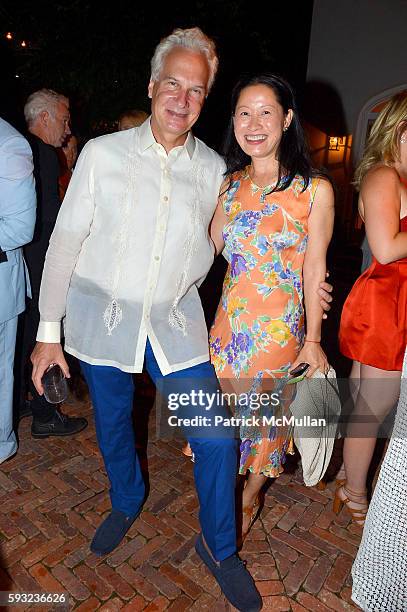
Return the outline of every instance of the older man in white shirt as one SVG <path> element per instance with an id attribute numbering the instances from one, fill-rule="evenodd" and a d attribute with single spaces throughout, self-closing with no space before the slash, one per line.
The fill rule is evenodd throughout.
<path id="1" fill-rule="evenodd" d="M 197 28 L 176 31 L 159 43 L 152 60 L 152 72 L 148 90 L 152 103 L 152 115 L 141 127 L 101 137 L 88 143 L 80 157 L 60 212 L 47 254 L 40 295 L 41 322 L 33 355 L 33 379 L 39 392 L 43 391 L 41 381 L 45 368 L 56 362 L 69 375 L 60 345 L 60 322 L 65 315 L 65 350 L 80 359 L 92 396 L 98 440 L 111 485 L 112 512 L 97 530 L 90 549 L 97 554 L 106 554 L 117 546 L 141 510 L 145 491 L 135 447 L 132 423 L 133 386 L 131 373 L 142 371 L 144 362 L 155 383 L 169 383 L 164 391 L 218 393 L 218 383 L 209 360 L 207 330 L 197 288 L 212 264 L 215 249 L 208 236 L 208 226 L 215 208 L 224 170 L 223 160 L 191 133 L 215 77 L 218 62 L 213 42 Z M 234 498 L 237 444 L 232 432 L 224 427 L 219 437 L 212 429 L 186 428 L 185 433 L 195 454 L 195 481 L 200 504 L 201 535 L 196 544 L 197 551 L 219 583 L 224 593 L 234 606 L 247 612 L 261 609 L 261 598 L 249 573 L 236 554 L 236 532 Z M 190 416 L 227 414 L 222 405 L 215 405 L 209 412 L 207 402 L 195 407 L 191 403 L 183 414 Z"/>

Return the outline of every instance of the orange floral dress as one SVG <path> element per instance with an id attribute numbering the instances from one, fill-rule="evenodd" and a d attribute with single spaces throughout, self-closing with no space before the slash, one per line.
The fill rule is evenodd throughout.
<path id="1" fill-rule="evenodd" d="M 272 193 L 270 187 L 260 188 L 252 182 L 246 169 L 233 174 L 231 185 L 221 202 L 228 221 L 223 230 L 225 244 L 223 255 L 229 263 L 224 282 L 222 296 L 210 333 L 210 349 L 211 359 L 224 392 L 237 389 L 236 397 L 246 397 L 246 401 L 237 401 L 233 407 L 235 415 L 239 419 L 241 443 L 240 474 L 250 472 L 276 478 L 283 470 L 282 466 L 287 452 L 292 452 L 292 431 L 287 427 L 265 426 L 262 418 L 259 424 L 249 417 L 289 414 L 289 396 L 277 405 L 259 406 L 247 398 L 259 397 L 265 391 L 281 391 L 291 365 L 302 346 L 304 334 L 303 284 L 302 271 L 308 236 L 308 218 L 319 180 L 313 177 L 305 190 L 302 177 L 297 175 L 287 189 Z"/>

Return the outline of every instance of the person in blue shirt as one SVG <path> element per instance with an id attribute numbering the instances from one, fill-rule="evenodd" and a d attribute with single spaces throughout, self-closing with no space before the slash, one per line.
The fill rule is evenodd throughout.
<path id="1" fill-rule="evenodd" d="M 26 139 L 6 121 L 0 118 L 0 463 L 12 456 L 17 451 L 17 444 L 13 426 L 13 369 L 18 315 L 24 311 L 27 282 L 26 272 L 21 247 L 32 240 L 36 215 L 36 198 L 31 149 Z"/>

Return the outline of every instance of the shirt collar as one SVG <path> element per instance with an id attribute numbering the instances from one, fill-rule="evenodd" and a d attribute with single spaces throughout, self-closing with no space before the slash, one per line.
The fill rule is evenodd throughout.
<path id="1" fill-rule="evenodd" d="M 149 118 L 139 127 L 140 137 L 140 143 L 141 151 L 143 152 L 155 144 L 157 144 L 151 129 L 150 118 Z M 187 152 L 190 159 L 192 159 L 195 150 L 196 142 L 195 138 L 191 132 L 189 132 L 186 140 L 183 146 L 178 148 L 185 148 Z"/>

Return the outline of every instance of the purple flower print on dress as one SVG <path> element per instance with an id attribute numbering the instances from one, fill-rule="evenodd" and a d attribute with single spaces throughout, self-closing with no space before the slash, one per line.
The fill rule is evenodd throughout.
<path id="1" fill-rule="evenodd" d="M 308 235 L 305 235 L 301 242 L 297 247 L 297 253 L 301 253 L 305 252 L 307 247 L 308 241 Z"/>
<path id="2" fill-rule="evenodd" d="M 270 247 L 270 244 L 266 236 L 262 235 L 258 235 L 256 243 L 256 247 L 258 250 L 260 255 L 263 256 L 265 255 Z"/>
<path id="3" fill-rule="evenodd" d="M 253 345 L 253 341 L 251 337 L 248 333 L 239 332 L 237 335 L 236 340 L 236 344 L 240 352 L 242 352 L 247 353 Z"/>
<path id="4" fill-rule="evenodd" d="M 215 340 L 210 343 L 210 346 L 212 350 L 215 355 L 219 355 L 221 350 L 220 339 L 218 336 Z"/>
<path id="5" fill-rule="evenodd" d="M 236 354 L 237 354 L 236 350 L 237 348 L 235 338 L 235 334 L 232 333 L 232 338 L 230 343 L 229 343 L 225 346 L 225 350 L 227 361 L 229 365 L 233 364 L 236 359 Z"/>
<path id="6" fill-rule="evenodd" d="M 239 234 L 243 234 L 246 238 L 247 237 L 254 233 L 258 224 L 260 221 L 262 216 L 261 212 L 257 211 L 253 211 L 249 210 L 249 211 L 242 212 L 237 214 L 234 220 L 235 228 L 234 226 L 234 231 Z"/>
<path id="7" fill-rule="evenodd" d="M 251 446 L 252 442 L 250 439 L 246 439 L 241 442 L 240 449 L 241 456 L 240 459 L 240 465 L 244 465 L 251 453 Z"/>
<path id="8" fill-rule="evenodd" d="M 274 262 L 273 268 L 276 273 L 282 278 L 284 279 L 288 277 L 285 275 L 285 271 L 283 268 L 280 260 L 278 260 Z"/>
<path id="9" fill-rule="evenodd" d="M 249 348 L 253 345 L 253 341 L 248 334 L 241 332 L 236 334 L 232 331 L 232 338 L 230 342 L 225 346 L 225 350 L 226 350 L 229 358 L 229 354 L 233 357 L 231 362 L 228 358 L 228 363 L 232 363 L 232 362 L 241 352 L 246 353 L 248 352 Z"/>
<path id="10" fill-rule="evenodd" d="M 231 277 L 235 277 L 239 276 L 241 272 L 247 272 L 247 266 L 245 258 L 240 254 L 236 253 L 232 253 L 230 262 L 231 268 Z"/>
<path id="11" fill-rule="evenodd" d="M 229 253 L 241 252 L 243 250 L 243 246 L 238 237 L 231 231 L 227 233 L 224 231 L 223 235 L 224 241 Z M 230 225 L 226 227 L 230 230 Z"/>
<path id="12" fill-rule="evenodd" d="M 294 232 L 288 232 L 284 233 L 281 233 L 274 236 L 272 240 L 272 245 L 274 250 L 279 251 L 286 249 L 292 246 L 298 242 L 298 234 Z"/>
<path id="13" fill-rule="evenodd" d="M 289 268 L 285 268 L 285 278 L 290 280 L 296 292 L 302 296 L 302 285 L 300 277 L 294 271 Z"/>
<path id="14" fill-rule="evenodd" d="M 287 457 L 287 452 L 289 444 L 289 442 L 287 439 L 283 444 L 282 448 L 281 459 L 281 464 L 282 464 L 286 463 Z"/>
<path id="15" fill-rule="evenodd" d="M 302 303 L 300 302 L 296 305 L 293 304 L 291 308 L 287 309 L 282 318 L 283 322 L 287 324 L 290 329 L 290 332 L 296 337 L 298 337 L 300 332 L 300 322 L 303 316 L 303 310 Z M 303 327 L 302 325 L 301 334 Z"/>
<path id="16" fill-rule="evenodd" d="M 274 264 L 274 270 L 278 275 L 281 280 L 286 281 L 291 281 L 292 284 L 295 290 L 298 292 L 302 290 L 302 286 L 301 281 L 299 277 L 293 270 L 288 267 L 283 268 L 281 261 L 275 261 Z"/>
<path id="17" fill-rule="evenodd" d="M 261 210 L 263 216 L 270 216 L 274 214 L 280 208 L 277 204 L 273 203 L 273 204 L 268 203 L 263 207 L 262 212 Z"/>
<path id="18" fill-rule="evenodd" d="M 253 345 L 253 340 L 248 333 L 240 332 L 237 334 L 233 332 L 232 333 L 231 341 L 225 346 L 225 351 L 226 357 L 228 364 L 238 365 L 242 353 L 247 354 Z M 240 370 L 240 366 L 238 369 Z"/>
<path id="19" fill-rule="evenodd" d="M 276 449 L 269 455 L 269 461 L 272 467 L 277 469 L 280 465 L 281 456 L 279 451 L 280 450 Z"/>
<path id="20" fill-rule="evenodd" d="M 269 433 L 269 440 L 271 441 L 275 440 L 277 432 L 277 430 L 275 426 L 271 426 Z"/>

